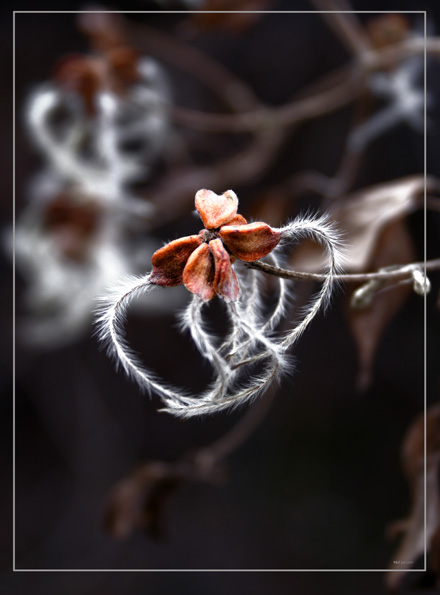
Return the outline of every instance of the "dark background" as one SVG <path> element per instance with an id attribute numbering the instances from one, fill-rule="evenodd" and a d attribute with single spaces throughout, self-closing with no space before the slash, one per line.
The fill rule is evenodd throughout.
<path id="1" fill-rule="evenodd" d="M 183 422 L 157 412 L 158 400 L 144 398 L 97 348 L 96 339 L 88 337 L 60 349 L 40 352 L 18 343 L 16 350 L 16 565 L 18 569 L 384 569 L 389 562 L 398 542 L 385 540 L 386 525 L 409 514 L 410 496 L 399 465 L 399 445 L 414 416 L 423 409 L 424 375 L 424 301 L 413 294 L 385 332 L 376 355 L 374 382 L 363 395 L 355 391 L 357 364 L 356 351 L 344 318 L 345 298 L 340 291 L 326 317 L 316 319 L 295 350 L 297 374 L 283 381 L 274 404 L 262 426 L 229 460 L 229 482 L 219 487 L 191 483 L 182 487 L 166 517 L 167 537 L 158 543 L 139 533 L 119 542 L 107 534 L 102 527 L 103 507 L 112 485 L 140 463 L 150 459 L 175 460 L 184 450 L 208 443 L 223 433 L 241 415 L 236 413 Z M 383 573 L 141 573 L 11 573 L 10 525 L 11 493 L 3 489 L 5 575 L 2 579 L 4 593 L 135 594 L 147 592 L 224 593 L 234 588 L 251 592 L 365 594 L 385 592 Z M 267 104 L 281 104 L 296 90 L 346 61 L 346 53 L 318 15 L 271 16 L 264 19 L 244 37 L 232 38 L 221 32 L 200 37 L 196 44 L 237 72 Z M 27 141 L 20 114 L 27 92 L 49 76 L 56 58 L 66 52 L 87 50 L 86 41 L 76 32 L 73 15 L 16 14 L 16 134 L 17 213 L 26 205 L 29 179 L 41 163 Z M 172 381 L 199 387 L 197 356 L 176 333 L 172 316 L 132 317 L 130 327 L 146 362 Z M 334 170 L 342 146 L 346 114 L 338 112 L 303 126 L 264 182 L 269 184 L 295 170 L 312 167 L 329 174 Z M 368 153 L 359 187 L 423 170 L 423 152 L 419 137 L 409 129 L 400 129 Z M 427 401 L 438 399 L 439 316 L 435 305 L 439 274 L 432 274 L 433 291 L 428 299 Z M 426 10 L 434 34 L 438 31 L 434 2 L 414 3 L 398 1 L 375 7 L 368 2 L 353 2 L 354 10 Z M 438 175 L 438 125 L 433 111 L 434 124 L 429 139 L 429 170 Z M 129 18 L 171 31 L 181 17 L 146 16 Z M 156 233 L 162 240 L 192 232 L 193 218 L 188 214 L 175 233 L 170 225 Z M 10 424 L 4 424 L 3 486 L 10 471 Z M 428 225 L 428 256 L 436 257 L 438 218 L 432 217 Z M 9 347 L 2 349 L 2 382 L 6 396 L 10 390 Z M 311 10 L 306 2 L 278 2 L 273 9 Z M 149 10 L 153 6 L 143 1 L 113 5 L 114 9 Z M 7 297 L 2 297 L 4 338 L 11 336 Z M 239 193 L 244 215 L 256 188 L 250 186 Z M 420 240 L 421 217 L 416 215 L 408 220 L 416 240 Z M 422 575 L 410 575 L 402 592 L 419 592 L 416 582 Z M 3 399 L 4 420 L 11 414 L 11 399 Z M 5 220 L 7 225 L 11 202 L 5 197 Z M 10 276 L 10 265 L 5 257 L 1 269 Z M 23 279 L 17 278 L 18 310 Z M 13 10 L 33 10 L 35 6 L 24 3 Z M 65 3 L 62 10 L 81 9 L 77 4 Z M 437 98 L 435 79 L 427 85 Z M 59 10 L 59 5 L 46 4 L 45 10 Z"/>

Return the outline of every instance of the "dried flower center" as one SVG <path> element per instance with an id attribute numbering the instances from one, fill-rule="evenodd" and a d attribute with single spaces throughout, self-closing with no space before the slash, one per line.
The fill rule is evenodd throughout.
<path id="1" fill-rule="evenodd" d="M 220 233 L 219 229 L 215 230 L 210 230 L 204 229 L 200 231 L 200 235 L 204 241 L 204 242 L 208 243 L 212 240 L 218 238 L 220 238 Z"/>

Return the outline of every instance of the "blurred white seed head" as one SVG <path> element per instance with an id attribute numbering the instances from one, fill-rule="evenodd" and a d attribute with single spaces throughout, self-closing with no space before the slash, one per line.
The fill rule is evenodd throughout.
<path id="1" fill-rule="evenodd" d="M 150 58 L 141 59 L 138 64 L 139 76 L 120 96 L 108 88 L 99 89 L 94 98 L 94 112 L 88 114 L 82 97 L 73 90 L 53 82 L 42 84 L 31 93 L 25 107 L 25 125 L 30 136 L 45 162 L 45 170 L 36 175 L 29 191 L 31 202 L 17 219 L 15 241 L 16 265 L 26 284 L 24 299 L 28 314 L 21 327 L 21 336 L 26 342 L 52 347 L 77 339 L 88 328 L 95 305 L 95 298 L 122 276 L 142 271 L 158 246 L 155 240 L 144 233 L 142 239 L 127 233 L 127 224 L 150 217 L 152 206 L 132 193 L 132 182 L 147 180 L 157 158 L 166 148 L 169 136 L 169 91 L 167 78 L 161 66 Z M 173 307 L 182 300 L 174 295 L 168 298 L 138 302 L 151 309 Z M 96 213 L 96 221 L 86 222 L 81 230 L 84 208 Z M 62 218 L 73 221 L 50 222 L 50 212 L 63 209 Z M 13 251 L 11 234 L 6 234 L 7 251 Z M 80 223 L 75 223 L 78 215 Z"/>

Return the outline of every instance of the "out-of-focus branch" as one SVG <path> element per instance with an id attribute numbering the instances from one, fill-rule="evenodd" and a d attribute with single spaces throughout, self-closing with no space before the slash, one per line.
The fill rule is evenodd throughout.
<path id="1" fill-rule="evenodd" d="M 287 133 L 291 133 L 292 124 L 323 115 L 346 105 L 367 91 L 368 74 L 407 56 L 423 53 L 424 49 L 423 39 L 416 38 L 378 50 L 363 52 L 369 58 L 340 70 L 330 86 L 327 75 L 325 83 L 314 87 L 309 94 L 282 106 L 273 108 L 260 106 L 250 111 L 232 114 L 205 113 L 178 106 L 169 106 L 176 123 L 211 132 L 253 133 L 254 138 L 245 150 L 219 163 L 176 171 L 145 197 L 154 204 L 154 211 L 149 218 L 151 225 L 158 226 L 169 220 L 171 210 L 176 216 L 186 209 L 194 188 L 238 185 L 256 179 L 273 162 Z M 241 85 L 241 93 L 248 96 L 247 101 L 258 101 L 248 94 L 248 88 L 225 69 L 210 58 L 165 34 L 152 32 L 151 36 L 145 35 L 152 51 L 202 80 L 221 96 L 227 87 Z M 349 186 L 359 164 L 358 154 L 353 156 L 352 151 L 344 162 L 336 180 L 331 184 L 332 196 L 338 195 Z M 440 40 L 432 39 L 427 42 L 427 52 L 440 53 Z M 305 182 L 329 189 L 328 180 L 318 180 L 313 176 Z M 220 80 L 217 76 L 211 77 L 212 72 L 222 72 Z"/>
<path id="2" fill-rule="evenodd" d="M 114 486 L 109 496 L 104 518 L 105 527 L 116 537 L 125 537 L 138 527 L 156 539 L 160 539 L 164 532 L 163 524 L 167 506 L 182 484 L 189 481 L 205 482 L 218 485 L 225 477 L 224 459 L 237 449 L 255 430 L 265 417 L 274 399 L 275 393 L 271 393 L 258 400 L 226 434 L 211 444 L 186 453 L 173 462 L 157 461 L 150 461 L 140 466 Z"/>
<path id="3" fill-rule="evenodd" d="M 350 69 L 348 77 L 336 86 L 310 96 L 276 108 L 265 107 L 252 111 L 239 114 L 228 114 L 206 113 L 178 106 L 172 107 L 171 113 L 175 123 L 204 131 L 238 133 L 250 132 L 257 128 L 277 128 L 314 118 L 331 112 L 348 104 L 362 93 L 364 89 L 364 84 L 362 80 L 362 73 L 358 70 Z"/>
<path id="4" fill-rule="evenodd" d="M 248 438 L 257 428 L 266 416 L 273 402 L 276 394 L 274 390 L 272 393 L 268 393 L 256 401 L 253 405 L 227 433 L 211 444 L 200 449 L 197 454 L 197 459 L 215 462 L 218 462 L 236 450 L 241 444 L 245 442 Z"/>
<path id="5" fill-rule="evenodd" d="M 352 8 L 347 0 L 310 0 L 316 9 L 322 11 L 333 11 L 331 12 L 321 12 L 321 15 L 353 56 L 362 62 L 364 55 L 368 55 L 374 48 L 356 14 L 351 12 Z M 324 209 L 336 197 L 347 193 L 355 179 L 362 162 L 362 152 L 349 145 L 350 132 L 356 129 L 367 117 L 370 106 L 370 97 L 368 93 L 364 93 L 355 106 L 354 112 L 340 162 L 337 171 L 331 179 L 323 180 L 320 193 L 325 198 L 321 206 Z"/>
<path id="6" fill-rule="evenodd" d="M 373 48 L 362 26 L 354 13 L 340 11 L 348 11 L 353 10 L 349 3 L 342 0 L 310 0 L 312 5 L 314 5 L 317 11 L 327 11 L 320 14 L 340 40 L 347 48 L 351 54 L 362 60 L 364 55 Z"/>
<path id="7" fill-rule="evenodd" d="M 369 75 L 408 57 L 422 55 L 425 49 L 424 38 L 413 38 L 401 43 L 378 50 L 364 52 L 362 63 L 358 61 L 346 70 L 347 75 L 339 84 L 308 97 L 277 107 L 265 107 L 253 111 L 237 114 L 204 113 L 186 108 L 174 106 L 173 115 L 176 123 L 192 127 L 196 129 L 214 132 L 230 132 L 237 133 L 250 132 L 259 127 L 273 128 L 287 126 L 325 115 L 349 104 L 366 91 Z M 440 56 L 440 38 L 431 38 L 426 41 L 426 51 L 428 55 Z"/>
<path id="8" fill-rule="evenodd" d="M 176 172 L 164 182 L 144 197 L 153 204 L 153 210 L 149 218 L 151 225 L 158 226 L 174 219 L 187 210 L 194 198 L 194 188 L 224 188 L 249 182 L 261 176 L 275 159 L 285 137 L 282 130 L 266 130 L 260 132 L 249 146 L 238 154 L 209 166 L 201 167 L 195 167 Z"/>
<path id="9" fill-rule="evenodd" d="M 180 41 L 173 37 L 144 24 L 140 25 L 130 24 L 130 31 L 133 44 L 140 49 L 176 66 L 181 70 L 188 73 L 193 78 L 197 79 L 222 98 L 232 111 L 239 112 L 256 107 L 260 103 L 252 91 L 246 84 L 218 62 L 196 48 Z"/>
<path id="10" fill-rule="evenodd" d="M 346 195 L 354 183 L 363 159 L 363 151 L 359 150 L 350 146 L 348 139 L 351 131 L 355 130 L 366 118 L 369 112 L 370 104 L 370 97 L 365 93 L 354 106 L 354 110 L 338 167 L 334 175 L 330 177 L 317 171 L 309 170 L 301 171 L 294 174 L 282 184 L 289 194 L 295 196 L 306 191 L 311 191 L 323 197 L 324 199 L 320 206 L 321 210 L 325 211 L 331 201 L 338 197 Z"/>
<path id="11" fill-rule="evenodd" d="M 152 202 L 154 210 L 148 219 L 152 226 L 161 225 L 185 211 L 193 198 L 194 188 L 231 186 L 249 181 L 262 174 L 274 160 L 285 136 L 284 131 L 279 127 L 273 130 L 260 127 L 254 127 L 244 131 L 254 136 L 248 146 L 237 154 L 215 164 L 203 167 L 194 167 L 177 170 L 151 193 L 143 197 Z M 230 109 L 236 112 L 246 111 L 259 112 L 264 109 L 249 87 L 227 69 L 204 53 L 166 34 L 142 24 L 141 26 L 131 25 L 131 33 L 134 44 L 141 49 L 172 64 L 201 82 L 223 99 Z M 174 113 L 185 109 L 170 105 L 170 112 Z"/>

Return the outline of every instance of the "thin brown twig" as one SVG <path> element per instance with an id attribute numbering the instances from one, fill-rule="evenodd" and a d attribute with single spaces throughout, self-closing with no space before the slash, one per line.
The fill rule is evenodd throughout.
<path id="1" fill-rule="evenodd" d="M 429 271 L 440 270 L 440 259 L 435 259 L 425 262 L 417 262 L 389 267 L 389 270 L 385 270 L 367 273 L 337 274 L 333 277 L 335 281 L 349 283 L 357 283 L 366 282 L 377 279 L 389 280 L 392 279 L 404 279 L 411 276 L 412 270 L 417 269 Z M 321 282 L 326 280 L 329 275 L 323 274 L 286 270 L 257 260 L 256 262 L 246 263 L 248 267 L 260 270 L 268 274 L 287 279 L 316 281 Z"/>

